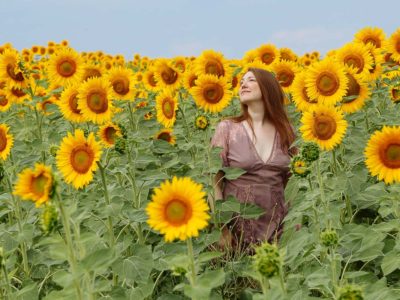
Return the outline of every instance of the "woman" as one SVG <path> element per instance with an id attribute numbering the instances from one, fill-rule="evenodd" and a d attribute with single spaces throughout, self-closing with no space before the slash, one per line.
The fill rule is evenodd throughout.
<path id="1" fill-rule="evenodd" d="M 254 243 L 278 238 L 282 231 L 282 222 L 287 212 L 284 197 L 284 191 L 289 175 L 290 147 L 295 138 L 294 133 L 287 116 L 284 105 L 284 94 L 278 82 L 272 74 L 264 70 L 255 68 L 249 68 L 240 81 L 239 97 L 241 103 L 242 115 L 221 121 L 217 126 L 212 142 L 212 146 L 223 147 L 221 154 L 224 167 L 237 167 L 243 169 L 247 172 L 234 181 L 223 178 L 223 172 L 219 171 L 215 177 L 215 199 L 225 199 L 229 195 L 234 195 L 241 203 L 253 203 L 264 209 L 265 213 L 257 219 L 244 219 L 237 215 L 228 225 L 229 229 L 224 228 L 221 242 L 227 243 L 235 247 L 247 246 Z"/>

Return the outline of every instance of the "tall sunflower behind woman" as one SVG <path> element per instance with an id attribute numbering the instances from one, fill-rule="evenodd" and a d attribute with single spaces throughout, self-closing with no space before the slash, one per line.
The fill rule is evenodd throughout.
<path id="1" fill-rule="evenodd" d="M 71 48 L 64 48 L 60 47 L 50 58 L 47 67 L 48 77 L 51 83 L 55 85 L 65 86 L 71 84 L 75 84 L 80 82 L 82 78 L 84 70 L 83 67 L 83 61 L 80 55 L 76 51 Z"/>
<path id="2" fill-rule="evenodd" d="M 62 174 L 66 183 L 71 184 L 77 189 L 81 188 L 88 184 L 93 178 L 93 172 L 97 170 L 97 163 L 100 159 L 102 151 L 99 142 L 96 141 L 93 133 L 90 133 L 87 139 L 86 139 L 82 130 L 80 129 L 76 129 L 73 136 L 69 131 L 67 137 L 64 137 L 62 141 L 59 149 L 57 152 L 56 159 L 57 167 Z"/>
<path id="3" fill-rule="evenodd" d="M 327 58 L 326 59 L 316 62 L 309 67 L 307 71 L 306 84 L 307 95 L 312 99 L 318 99 L 318 102 L 328 105 L 333 105 L 342 99 L 346 92 L 348 81 L 347 76 L 346 78 L 344 67 L 333 60 L 333 59 Z"/>
<path id="4" fill-rule="evenodd" d="M 225 77 L 218 77 L 213 75 L 205 74 L 204 75 L 200 75 L 196 81 L 196 85 L 190 91 L 196 103 L 196 105 L 208 112 L 212 112 L 214 113 L 222 111 L 230 102 L 232 98 L 232 91 L 230 91 L 230 84 Z"/>
<path id="5" fill-rule="evenodd" d="M 173 126 L 175 122 L 176 118 L 176 111 L 178 107 L 178 100 L 173 90 L 169 89 L 165 89 L 157 95 L 156 100 L 157 121 L 163 125 L 167 128 L 169 128 Z"/>
<path id="6" fill-rule="evenodd" d="M 112 102 L 110 98 L 111 92 L 111 88 L 110 84 L 108 80 L 104 78 L 90 78 L 83 83 L 80 87 L 78 91 L 78 108 L 81 112 L 86 120 L 91 121 L 97 124 L 103 124 L 103 123 L 111 120 L 113 113 L 113 107 Z"/>
<path id="7" fill-rule="evenodd" d="M 133 101 L 135 92 L 134 85 L 133 73 L 130 69 L 118 66 L 109 70 L 106 77 L 111 84 L 112 88 L 111 90 L 111 94 L 114 99 L 125 100 L 129 100 Z"/>
<path id="8" fill-rule="evenodd" d="M 366 158 L 365 163 L 372 176 L 377 176 L 379 180 L 384 180 L 385 184 L 390 184 L 394 182 L 400 182 L 400 127 L 392 127 L 384 126 L 381 131 L 376 131 L 370 138 L 364 152 Z"/>
<path id="9" fill-rule="evenodd" d="M 301 120 L 302 126 L 299 128 L 305 141 L 312 141 L 316 143 L 324 150 L 331 150 L 341 142 L 345 134 L 347 127 L 347 121 L 343 117 L 343 112 L 332 106 L 317 105 L 309 110 L 304 112 Z"/>

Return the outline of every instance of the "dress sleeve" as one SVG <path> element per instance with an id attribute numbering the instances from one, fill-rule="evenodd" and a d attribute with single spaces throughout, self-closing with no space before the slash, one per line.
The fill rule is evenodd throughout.
<path id="1" fill-rule="evenodd" d="M 214 147 L 221 147 L 222 149 L 220 156 L 223 162 L 223 166 L 226 167 L 228 166 L 227 153 L 228 155 L 229 145 L 229 122 L 225 121 L 221 121 L 217 126 L 213 137 L 211 141 L 211 146 Z"/>

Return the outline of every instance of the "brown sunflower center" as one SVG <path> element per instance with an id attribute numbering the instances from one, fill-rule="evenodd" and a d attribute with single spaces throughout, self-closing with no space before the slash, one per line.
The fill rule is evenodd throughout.
<path id="1" fill-rule="evenodd" d="M 22 72 L 17 72 L 19 73 L 15 74 L 15 65 L 13 64 L 8 64 L 6 68 L 7 73 L 13 80 L 21 82 L 25 80 L 24 79 Z"/>
<path id="2" fill-rule="evenodd" d="M 192 210 L 190 206 L 186 203 L 183 201 L 176 199 L 171 199 L 173 200 L 169 201 L 165 207 L 165 211 L 164 212 L 167 222 L 175 226 L 179 226 L 187 223 L 190 219 L 192 216 Z"/>
<path id="3" fill-rule="evenodd" d="M 5 133 L 3 129 L 0 129 L 0 152 L 4 150 L 6 148 L 7 144 L 8 141 Z"/>
<path id="4" fill-rule="evenodd" d="M 210 60 L 209 62 L 208 60 L 205 66 L 205 73 L 215 75 L 219 77 L 222 76 L 224 76 L 225 73 L 223 65 L 219 60 Z"/>
<path id="5" fill-rule="evenodd" d="M 393 168 L 400 168 L 400 144 L 392 143 L 394 144 L 390 144 L 385 148 L 383 148 L 380 152 L 380 157 L 383 163 L 386 167 Z"/>
<path id="6" fill-rule="evenodd" d="M 316 82 L 316 86 L 320 94 L 324 95 L 325 96 L 330 96 L 334 94 L 339 88 L 339 79 L 333 74 L 329 72 L 322 72 L 318 77 Z"/>
<path id="7" fill-rule="evenodd" d="M 105 135 L 105 139 L 106 139 L 108 143 L 113 144 L 115 143 L 115 140 L 117 136 L 117 130 L 113 127 L 111 126 L 106 128 L 104 133 Z"/>
<path id="8" fill-rule="evenodd" d="M 333 117 L 326 115 L 320 115 L 314 117 L 314 121 L 313 132 L 314 136 L 321 140 L 327 140 L 329 139 L 335 134 L 337 125 L 335 120 Z"/>
<path id="9" fill-rule="evenodd" d="M 80 145 L 76 147 L 71 151 L 70 158 L 70 162 L 73 169 L 78 173 L 83 174 L 88 172 L 91 167 L 94 160 L 94 151 L 86 144 L 82 145 Z"/>
<path id="10" fill-rule="evenodd" d="M 381 41 L 377 38 L 375 37 L 369 36 L 365 38 L 364 41 L 365 44 L 372 43 L 376 48 L 380 48 L 381 46 Z"/>
<path id="11" fill-rule="evenodd" d="M 157 86 L 157 82 L 155 78 L 154 73 L 150 73 L 148 76 L 148 82 L 150 86 L 155 87 Z"/>
<path id="12" fill-rule="evenodd" d="M 351 67 L 355 67 L 357 70 L 357 74 L 361 72 L 363 72 L 362 71 L 364 67 L 364 61 L 360 56 L 354 55 L 347 55 L 344 59 L 344 63 L 347 65 Z"/>
<path id="13" fill-rule="evenodd" d="M 75 74 L 76 70 L 77 70 L 77 66 L 75 61 L 69 58 L 64 58 L 57 63 L 57 73 L 63 77 L 70 77 Z"/>
<path id="14" fill-rule="evenodd" d="M 188 83 L 190 88 L 194 87 L 195 85 L 196 87 L 196 83 L 195 83 L 198 77 L 195 75 L 194 75 L 189 78 L 189 82 Z"/>
<path id="15" fill-rule="evenodd" d="M 169 142 L 171 142 L 172 138 L 171 134 L 168 132 L 160 132 L 162 133 L 158 134 L 157 139 L 163 140 Z"/>
<path id="16" fill-rule="evenodd" d="M 101 90 L 95 90 L 88 94 L 87 99 L 87 105 L 91 111 L 92 111 L 99 114 L 102 113 L 106 112 L 108 108 L 108 101 L 107 96 L 105 92 Z"/>
<path id="17" fill-rule="evenodd" d="M 356 80 L 352 75 L 348 74 L 347 73 L 348 83 L 348 90 L 346 96 L 359 96 L 360 92 L 360 86 Z M 355 100 L 357 99 L 351 99 L 347 102 L 351 102 Z"/>
<path id="18" fill-rule="evenodd" d="M 11 91 L 13 95 L 19 98 L 23 97 L 27 94 L 21 89 L 13 87 L 12 89 L 11 87 Z"/>
<path id="19" fill-rule="evenodd" d="M 275 54 L 271 52 L 266 52 L 262 54 L 261 58 L 262 62 L 268 65 L 272 63 L 273 62 L 275 58 Z"/>
<path id="20" fill-rule="evenodd" d="M 167 99 L 164 100 L 162 104 L 162 110 L 165 117 L 169 119 L 173 118 L 174 114 L 174 104 L 172 100 L 167 98 Z"/>
<path id="21" fill-rule="evenodd" d="M 317 103 L 317 99 L 311 99 L 308 95 L 306 91 L 306 87 L 305 86 L 302 90 L 304 100 L 309 103 L 313 103 L 311 104 Z"/>
<path id="22" fill-rule="evenodd" d="M 163 80 L 166 84 L 171 85 L 175 83 L 178 79 L 178 74 L 176 71 L 169 67 L 167 67 L 161 72 L 161 76 Z"/>
<path id="23" fill-rule="evenodd" d="M 400 38 L 398 38 L 395 45 L 395 50 L 396 48 L 397 53 L 400 53 Z"/>
<path id="24" fill-rule="evenodd" d="M 102 76 L 101 72 L 97 69 L 93 68 L 87 68 L 83 77 L 83 81 L 84 81 L 90 78 L 94 78 L 97 77 L 97 78 Z"/>
<path id="25" fill-rule="evenodd" d="M 72 94 L 71 94 L 68 100 L 69 102 L 69 106 L 72 111 L 76 114 L 81 114 L 81 110 L 79 109 L 78 108 L 78 99 L 77 97 L 78 93 L 76 92 Z"/>
<path id="26" fill-rule="evenodd" d="M 43 195 L 45 191 L 46 184 L 48 183 L 49 179 L 48 177 L 43 174 L 40 174 L 40 175 L 36 177 L 32 177 L 31 182 L 31 186 L 33 193 L 39 195 Z"/>
<path id="27" fill-rule="evenodd" d="M 220 102 L 224 95 L 224 92 L 223 87 L 222 87 L 218 84 L 212 83 L 206 84 L 203 90 L 203 96 L 205 101 L 212 104 L 216 104 L 216 103 Z"/>
<path id="28" fill-rule="evenodd" d="M 0 106 L 4 106 L 3 107 L 7 105 L 8 104 L 8 100 L 6 96 L 2 95 L 0 95 Z"/>
<path id="29" fill-rule="evenodd" d="M 400 99 L 400 89 L 394 88 L 392 88 L 391 93 L 392 93 L 392 97 L 394 100 L 394 101 L 398 102 Z"/>
<path id="30" fill-rule="evenodd" d="M 277 74 L 277 78 L 282 87 L 289 87 L 292 83 L 294 79 L 295 76 L 294 73 L 289 70 L 283 70 Z"/>
<path id="31" fill-rule="evenodd" d="M 129 82 L 128 78 L 120 78 L 113 81 L 112 85 L 115 92 L 120 95 L 126 95 L 129 91 Z"/>

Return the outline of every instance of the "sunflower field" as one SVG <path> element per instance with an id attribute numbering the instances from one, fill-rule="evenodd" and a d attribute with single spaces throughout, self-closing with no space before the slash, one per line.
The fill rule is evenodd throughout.
<path id="1" fill-rule="evenodd" d="M 267 44 L 247 51 L 241 59 L 229 59 L 217 51 L 205 50 L 197 57 L 151 58 L 137 54 L 131 60 L 101 52 L 78 52 L 66 41 L 17 50 L 9 42 L 0 47 L 0 299 L 256 299 L 362 299 L 377 300 L 400 299 L 400 106 L 400 28 L 388 36 L 379 28 L 367 27 L 354 34 L 354 40 L 322 57 L 317 51 L 299 56 L 290 49 Z M 257 218 L 264 212 L 255 205 L 240 202 L 232 196 L 222 201 L 214 196 L 214 176 L 222 168 L 219 148 L 211 148 L 210 143 L 216 126 L 223 118 L 240 114 L 238 95 L 240 77 L 252 66 L 273 72 L 284 90 L 287 112 L 298 136 L 294 145 L 298 150 L 291 160 L 291 176 L 285 191 L 285 198 L 289 208 L 281 238 L 273 244 L 264 243 L 246 251 L 224 247 L 220 242 L 222 228 L 237 214 L 246 219 Z M 245 171 L 237 168 L 223 168 L 226 179 L 239 178 Z"/>

